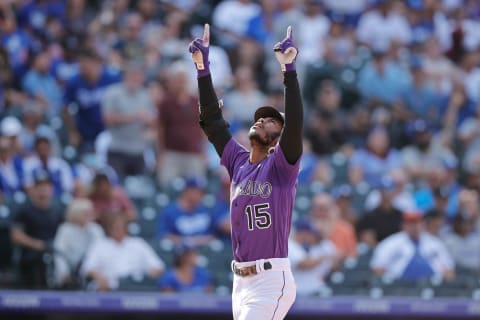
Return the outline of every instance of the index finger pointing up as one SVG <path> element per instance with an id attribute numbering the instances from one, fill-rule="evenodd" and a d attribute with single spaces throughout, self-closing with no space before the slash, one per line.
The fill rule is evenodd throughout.
<path id="1" fill-rule="evenodd" d="M 203 45 L 208 46 L 209 44 L 210 35 L 210 31 L 209 24 L 205 24 L 204 28 L 203 41 Z"/>
<path id="2" fill-rule="evenodd" d="M 291 26 L 288 26 L 287 31 L 286 37 L 289 39 L 292 39 L 292 30 Z"/>

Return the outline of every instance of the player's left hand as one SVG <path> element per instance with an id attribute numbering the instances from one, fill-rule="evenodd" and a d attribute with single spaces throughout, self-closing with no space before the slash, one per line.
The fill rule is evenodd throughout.
<path id="1" fill-rule="evenodd" d="M 290 25 L 287 29 L 287 33 L 285 38 L 280 42 L 275 45 L 273 49 L 276 57 L 280 64 L 283 72 L 296 70 L 295 63 L 296 58 L 298 53 L 298 49 L 293 42 L 292 29 Z"/>

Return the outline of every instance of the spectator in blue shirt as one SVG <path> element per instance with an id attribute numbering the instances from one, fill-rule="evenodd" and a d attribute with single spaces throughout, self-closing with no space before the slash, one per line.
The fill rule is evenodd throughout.
<path id="1" fill-rule="evenodd" d="M 391 148 L 388 133 L 384 127 L 376 127 L 371 130 L 367 140 L 367 145 L 365 149 L 361 149 L 356 151 L 350 160 L 350 179 L 353 184 L 357 184 L 362 181 L 366 182 L 370 185 L 374 185 L 378 179 L 378 178 L 388 174 L 388 172 L 401 166 L 401 159 L 400 155 L 396 150 Z"/>
<path id="2" fill-rule="evenodd" d="M 359 75 L 358 84 L 360 91 L 365 98 L 382 103 L 394 103 L 398 101 L 407 86 L 410 82 L 410 74 L 398 64 L 387 59 L 385 52 L 379 50 L 373 52 L 373 60 L 369 63 L 361 70 Z"/>
<path id="3" fill-rule="evenodd" d="M 23 189 L 23 181 L 22 158 L 13 154 L 10 141 L 7 137 L 0 136 L 0 191 L 3 196 L 8 197 L 12 197 L 15 192 Z"/>
<path id="4" fill-rule="evenodd" d="M 177 200 L 169 205 L 161 212 L 157 227 L 157 236 L 160 238 L 168 238 L 176 243 L 183 242 L 187 242 L 193 245 L 203 245 L 213 240 L 212 231 L 213 217 L 207 209 L 202 203 L 202 201 L 206 184 L 198 178 L 187 178 L 185 188 L 182 192 Z"/>
<path id="5" fill-rule="evenodd" d="M 74 146 L 79 146 L 81 153 L 92 150 L 95 140 L 100 132 L 105 129 L 102 117 L 101 103 L 107 87 L 120 81 L 120 76 L 118 72 L 107 68 L 103 65 L 99 56 L 92 51 L 83 51 L 79 53 L 79 58 L 80 73 L 72 78 L 67 84 L 65 90 L 64 101 L 66 108 L 64 114 L 69 133 L 69 143 Z"/>
<path id="6" fill-rule="evenodd" d="M 162 292 L 200 293 L 211 292 L 213 288 L 211 276 L 206 268 L 197 266 L 197 259 L 198 255 L 196 251 L 193 247 L 184 245 L 181 244 L 175 248 L 174 268 L 168 268 L 163 276 L 159 279 L 158 284 Z"/>
<path id="7" fill-rule="evenodd" d="M 62 103 L 62 92 L 55 78 L 49 73 L 50 69 L 50 58 L 48 52 L 44 51 L 36 55 L 33 60 L 33 66 L 27 73 L 23 79 L 22 85 L 25 92 L 35 99 L 38 105 L 42 106 L 48 116 L 52 116 L 60 114 Z"/>

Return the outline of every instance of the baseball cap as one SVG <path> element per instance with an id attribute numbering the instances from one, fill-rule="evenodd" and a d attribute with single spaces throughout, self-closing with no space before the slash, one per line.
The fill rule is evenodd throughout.
<path id="1" fill-rule="evenodd" d="M 382 176 L 374 185 L 376 190 L 377 189 L 382 191 L 386 191 L 393 190 L 395 187 L 395 182 L 391 177 L 387 176 Z"/>
<path id="2" fill-rule="evenodd" d="M 282 125 L 283 126 L 285 122 L 284 114 L 280 112 L 275 108 L 271 106 L 264 106 L 259 108 L 255 111 L 254 118 L 255 123 L 259 118 L 263 118 L 270 117 L 275 118 L 281 121 Z"/>
<path id="3" fill-rule="evenodd" d="M 184 242 L 182 242 L 174 246 L 174 248 L 173 251 L 176 257 L 184 254 L 188 252 L 196 251 L 194 246 Z"/>
<path id="4" fill-rule="evenodd" d="M 332 189 L 331 194 L 335 199 L 338 199 L 344 197 L 350 197 L 352 194 L 352 188 L 351 186 L 347 184 L 342 184 L 344 185 L 341 185 Z"/>
<path id="5" fill-rule="evenodd" d="M 295 229 L 298 231 L 307 231 L 315 233 L 317 232 L 313 227 L 311 222 L 307 219 L 300 219 L 296 221 L 295 225 Z"/>
<path id="6" fill-rule="evenodd" d="M 22 129 L 22 125 L 19 120 L 15 117 L 11 116 L 6 116 L 8 117 L 3 118 L 0 124 L 1 134 L 5 136 L 16 136 L 20 133 Z"/>
<path id="7" fill-rule="evenodd" d="M 412 134 L 419 133 L 427 132 L 430 131 L 430 127 L 428 123 L 423 119 L 417 119 L 412 121 L 407 124 L 407 131 Z"/>
<path id="8" fill-rule="evenodd" d="M 403 211 L 403 221 L 408 222 L 418 222 L 423 220 L 423 216 L 421 212 L 413 210 Z"/>
<path id="9" fill-rule="evenodd" d="M 206 180 L 200 177 L 192 176 L 193 177 L 189 177 L 185 178 L 185 189 L 187 188 L 191 188 L 204 189 L 207 187 L 207 183 Z"/>

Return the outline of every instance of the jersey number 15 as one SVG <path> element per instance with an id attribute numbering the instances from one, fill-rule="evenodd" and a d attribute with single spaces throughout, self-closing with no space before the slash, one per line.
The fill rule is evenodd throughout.
<path id="1" fill-rule="evenodd" d="M 248 229 L 252 232 L 254 229 L 254 225 L 259 229 L 265 229 L 270 227 L 271 223 L 271 216 L 267 209 L 269 209 L 269 203 L 262 203 L 260 204 L 250 205 L 246 206 L 245 211 L 246 216 L 247 214 L 248 224 Z"/>

